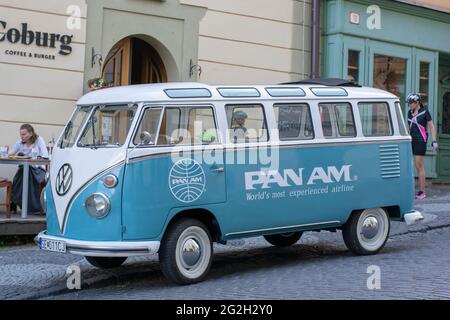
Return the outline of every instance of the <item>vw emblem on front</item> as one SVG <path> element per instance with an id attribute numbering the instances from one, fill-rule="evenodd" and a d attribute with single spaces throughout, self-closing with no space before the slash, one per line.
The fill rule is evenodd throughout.
<path id="1" fill-rule="evenodd" d="M 73 178 L 73 174 L 71 166 L 68 164 L 64 164 L 60 169 L 57 176 L 55 185 L 56 191 L 59 196 L 64 196 L 70 190 L 72 183 Z"/>

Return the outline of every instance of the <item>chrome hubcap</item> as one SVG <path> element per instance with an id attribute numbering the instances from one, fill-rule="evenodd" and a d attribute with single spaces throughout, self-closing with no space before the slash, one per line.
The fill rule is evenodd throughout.
<path id="1" fill-rule="evenodd" d="M 195 239 L 191 238 L 190 238 L 186 240 L 182 246 L 182 258 L 184 263 L 189 267 L 193 267 L 199 260 L 201 256 L 201 249 L 199 244 Z"/>
<path id="2" fill-rule="evenodd" d="M 379 223 L 377 219 L 373 216 L 368 216 L 364 221 L 362 225 L 362 229 L 361 232 L 364 238 L 369 239 L 373 239 L 378 233 L 380 228 L 379 227 Z"/>
<path id="3" fill-rule="evenodd" d="M 184 277 L 191 279 L 196 279 L 204 275 L 204 273 L 208 271 L 212 256 L 212 245 L 211 240 L 207 232 L 202 228 L 198 226 L 190 226 L 181 233 L 177 241 L 175 254 L 176 264 L 179 271 Z"/>

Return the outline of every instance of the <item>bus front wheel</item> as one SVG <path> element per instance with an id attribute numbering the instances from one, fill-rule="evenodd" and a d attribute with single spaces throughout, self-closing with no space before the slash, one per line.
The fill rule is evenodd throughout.
<path id="1" fill-rule="evenodd" d="M 282 246 L 280 247 L 290 246 L 294 244 L 301 238 L 302 234 L 302 232 L 294 232 L 290 233 L 280 234 L 270 235 L 264 236 L 265 240 L 271 244 L 275 246 Z"/>
<path id="2" fill-rule="evenodd" d="M 212 241 L 210 233 L 208 229 L 201 221 L 190 218 L 184 218 L 171 225 L 163 238 L 159 252 L 159 259 L 162 272 L 171 282 L 182 285 L 191 284 L 202 281 L 206 276 L 211 266 L 213 253 Z"/>
<path id="3" fill-rule="evenodd" d="M 109 269 L 118 267 L 124 263 L 127 258 L 128 257 L 95 257 L 85 256 L 86 260 L 92 265 L 98 268 L 105 269 Z"/>
<path id="4" fill-rule="evenodd" d="M 390 221 L 387 212 L 381 208 L 377 208 L 373 209 L 367 209 L 360 211 L 354 212 L 343 227 L 343 239 L 348 249 L 356 255 L 370 255 L 378 253 L 383 248 L 387 241 L 390 229 Z"/>

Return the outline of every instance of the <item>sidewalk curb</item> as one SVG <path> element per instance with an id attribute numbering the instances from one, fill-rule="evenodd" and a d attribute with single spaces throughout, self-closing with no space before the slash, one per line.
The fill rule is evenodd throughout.
<path id="1" fill-rule="evenodd" d="M 38 299 L 50 296 L 55 296 L 68 293 L 71 291 L 66 286 L 58 285 L 39 290 L 38 292 L 23 294 L 18 295 L 7 298 L 4 300 L 38 300 Z"/>

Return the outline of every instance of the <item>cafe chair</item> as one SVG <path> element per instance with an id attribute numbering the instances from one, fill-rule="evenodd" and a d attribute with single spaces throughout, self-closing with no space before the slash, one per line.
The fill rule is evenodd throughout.
<path id="1" fill-rule="evenodd" d="M 9 218 L 11 217 L 11 208 L 12 188 L 12 183 L 13 182 L 9 181 L 5 178 L 0 177 L 0 188 L 6 188 L 6 212 L 6 217 Z"/>

